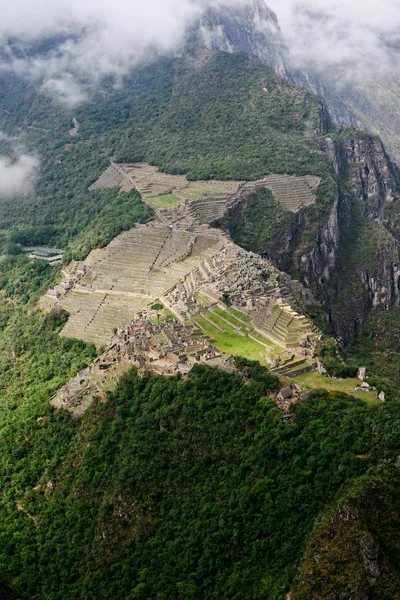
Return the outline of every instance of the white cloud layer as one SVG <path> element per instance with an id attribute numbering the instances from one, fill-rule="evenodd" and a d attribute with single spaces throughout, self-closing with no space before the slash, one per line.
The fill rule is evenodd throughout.
<path id="1" fill-rule="evenodd" d="M 13 161 L 7 157 L 0 157 L 0 198 L 5 197 L 10 198 L 24 196 L 28 195 L 33 192 L 37 177 L 39 166 L 39 160 L 35 157 L 27 154 L 23 154 Z"/>
<path id="2" fill-rule="evenodd" d="M 79 0 L 15 0 L 11 3 L 0 0 L 0 11 L 3 15 L 0 25 L 0 46 L 7 44 L 7 40 L 12 37 L 26 43 L 31 43 L 44 37 L 65 36 L 65 41 L 45 56 L 11 58 L 7 64 L 14 72 L 43 82 L 44 90 L 60 98 L 64 103 L 72 105 L 85 99 L 87 89 L 97 84 L 102 77 L 111 76 L 118 82 L 135 64 L 151 57 L 156 53 L 167 53 L 176 51 L 181 44 L 188 26 L 201 14 L 205 7 L 221 4 L 239 5 L 247 0 L 156 0 Z"/>
<path id="3" fill-rule="evenodd" d="M 208 6 L 247 4 L 245 0 L 109 0 L 0 0 L 2 18 L 0 24 L 0 49 L 7 50 L 10 37 L 25 43 L 32 43 L 44 37 L 61 36 L 64 40 L 57 48 L 43 56 L 14 55 L 0 65 L 41 83 L 45 91 L 71 106 L 86 100 L 91 89 L 105 76 L 112 76 L 118 83 L 131 67 L 159 52 L 166 53 L 176 51 L 182 42 L 186 28 Z M 387 46 L 400 32 L 400 0 L 270 0 L 266 2 L 277 14 L 296 65 L 302 67 L 312 63 L 317 68 L 325 70 L 346 63 L 352 78 L 365 71 L 364 66 L 385 71 L 397 68 L 397 64 Z"/>
<path id="4" fill-rule="evenodd" d="M 400 41 L 400 0 L 270 0 L 269 5 L 278 15 L 283 33 L 290 48 L 292 59 L 298 67 L 303 67 L 312 64 L 316 69 L 325 70 L 340 65 L 354 78 L 367 75 L 373 78 L 379 75 L 379 71 L 386 72 L 399 69 L 400 43 L 394 53 L 392 44 Z"/>

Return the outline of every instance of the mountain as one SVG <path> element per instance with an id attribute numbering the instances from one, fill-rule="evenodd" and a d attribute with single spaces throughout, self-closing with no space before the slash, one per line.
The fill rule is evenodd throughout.
<path id="1" fill-rule="evenodd" d="M 278 18 L 263 0 L 252 0 L 245 4 L 232 8 L 223 7 L 207 10 L 196 27 L 192 28 L 187 46 L 199 45 L 205 47 L 211 52 L 220 51 L 234 52 L 241 51 L 257 56 L 280 75 L 285 77 L 295 84 L 306 88 L 312 92 L 323 97 L 332 120 L 338 124 L 364 130 L 380 136 L 383 140 L 390 154 L 400 163 L 400 118 L 398 108 L 400 96 L 400 79 L 396 76 L 400 53 L 399 44 L 390 44 L 390 61 L 393 66 L 393 73 L 389 73 L 384 69 L 380 70 L 364 67 L 362 75 L 352 76 L 348 64 L 339 65 L 334 68 L 321 70 L 312 62 L 301 69 L 293 67 L 289 51 L 279 25 Z M 351 67 L 355 73 L 360 70 L 359 64 Z M 315 28 L 322 26 L 316 20 Z"/>
<path id="2" fill-rule="evenodd" d="M 400 178 L 379 137 L 333 125 L 321 98 L 277 75 L 277 70 L 287 75 L 285 47 L 273 14 L 257 2 L 246 15 L 247 34 L 236 35 L 242 12 L 209 12 L 190 35 L 188 55 L 161 59 L 133 70 L 119 88 L 106 81 L 89 102 L 72 111 L 59 106 L 32 83 L 1 72 L 0 129 L 42 158 L 36 191 L 25 198 L 0 198 L 0 444 L 0 571 L 31 599 L 77 600 L 119 598 L 123 600 L 242 599 L 264 600 L 353 598 L 362 600 L 395 597 L 399 588 L 398 474 L 399 432 Z M 303 379 L 290 377 L 293 357 L 274 373 L 259 363 L 236 357 L 219 368 L 198 364 L 186 375 L 159 376 L 141 367 L 131 369 L 79 416 L 55 407 L 49 401 L 74 378 L 82 384 L 93 360 L 99 364 L 99 384 L 107 365 L 98 360 L 102 350 L 79 339 L 59 336 L 69 316 L 64 310 L 39 311 L 38 299 L 62 280 L 61 268 L 28 259 L 22 247 L 53 244 L 65 251 L 66 259 L 103 261 L 102 248 L 112 239 L 109 288 L 94 296 L 94 315 L 116 291 L 118 234 L 154 216 L 137 191 L 92 187 L 111 162 L 132 169 L 139 161 L 165 177 L 184 175 L 180 190 L 196 181 L 223 180 L 241 182 L 214 225 L 226 230 L 239 245 L 264 256 L 310 299 L 309 316 L 325 333 L 314 351 L 326 366 L 340 367 L 328 379 L 306 366 Z M 230 296 L 223 287 L 221 299 L 206 298 L 205 324 L 220 323 L 218 332 L 232 342 L 228 328 L 234 326 L 240 349 L 248 340 L 246 314 L 227 312 Z M 143 242 L 155 251 L 152 270 L 164 248 L 152 223 Z M 278 405 L 289 381 L 301 390 L 287 413 Z M 367 366 L 370 393 L 353 390 L 361 384 L 352 378 L 361 365 Z M 260 53 L 271 31 L 270 52 L 262 61 L 248 51 L 255 34 Z M 290 309 L 288 321 L 274 323 L 288 334 L 304 317 Z M 274 288 L 267 270 L 260 271 L 260 290 Z M 85 313 L 90 292 L 81 295 L 76 319 Z M 198 273 L 215 284 L 207 259 Z M 265 346 L 254 332 L 257 360 L 262 360 Z M 190 235 L 187 242 L 200 254 L 204 223 L 196 247 Z M 124 276 L 129 273 L 130 254 L 122 259 Z M 183 297 L 191 284 L 189 278 L 180 280 Z M 172 244 L 172 252 L 181 257 L 184 250 Z M 386 403 L 376 399 L 377 393 L 384 390 Z M 345 385 L 358 399 L 341 392 Z M 141 247 L 135 256 L 141 271 Z M 115 313 L 106 316 L 112 330 Z M 94 268 L 91 286 L 100 277 Z M 153 327 L 161 328 L 158 314 Z"/>
<path id="3" fill-rule="evenodd" d="M 251 0 L 246 4 L 241 6 L 210 8 L 205 11 L 200 20 L 189 32 L 186 44 L 186 50 L 196 46 L 202 46 L 213 52 L 221 51 L 232 52 L 243 52 L 257 56 L 266 64 L 272 68 L 281 76 L 285 76 L 287 71 L 287 49 L 275 13 L 261 0 Z"/>
<path id="4" fill-rule="evenodd" d="M 300 581 L 293 587 L 291 595 L 292 600 L 322 600 L 326 598 L 344 597 L 359 600 L 374 598 L 382 600 L 398 600 L 400 597 L 398 576 L 392 560 L 398 550 L 397 534 L 399 525 L 397 517 L 399 476 L 398 468 L 389 468 L 383 477 L 382 468 L 357 481 L 338 502 L 336 506 L 319 521 L 309 541 L 300 575 Z M 345 590 L 341 584 L 346 581 Z"/>
<path id="5" fill-rule="evenodd" d="M 400 58 L 400 52 L 398 48 L 393 48 L 391 61 L 392 73 L 387 68 L 377 69 L 372 66 L 363 67 L 362 73 L 358 73 L 359 68 L 357 64 L 350 65 L 345 64 L 329 69 L 322 70 L 311 64 L 301 71 L 288 69 L 288 75 L 291 81 L 308 89 L 322 96 L 327 104 L 332 118 L 336 123 L 346 126 L 356 127 L 380 136 L 392 157 L 400 163 L 400 118 L 398 108 L 400 97 L 400 78 L 398 74 L 398 65 Z"/>
<path id="6" fill-rule="evenodd" d="M 104 599 L 113 598 L 143 600 L 150 598 L 187 599 L 283 599 L 293 582 L 298 579 L 297 566 L 303 564 L 301 574 L 307 574 L 321 553 L 321 573 L 315 569 L 316 583 L 323 582 L 325 564 L 334 576 L 338 571 L 328 563 L 324 531 L 318 533 L 319 520 L 324 518 L 329 507 L 337 508 L 336 495 L 362 478 L 374 480 L 364 494 L 361 516 L 338 507 L 334 523 L 343 539 L 350 535 L 351 547 L 332 533 L 336 564 L 342 566 L 340 551 L 351 561 L 335 589 L 342 593 L 352 581 L 353 569 L 366 573 L 389 562 L 390 567 L 376 581 L 398 591 L 398 574 L 391 569 L 398 566 L 398 525 L 395 511 L 398 504 L 398 482 L 389 480 L 397 455 L 399 403 L 371 407 L 340 393 L 319 391 L 293 409 L 293 421 L 286 425 L 272 398 L 277 378 L 257 364 L 243 361 L 235 375 L 205 366 L 196 366 L 187 378 L 139 375 L 135 369 L 126 374 L 106 402 L 98 402 L 80 418 L 52 409 L 46 400 L 34 399 L 14 410 L 13 432 L 3 437 L 1 462 L 7 489 L 1 493 L 0 557 L 11 579 L 33 599 L 50 597 L 55 600 Z M 375 511 L 384 497 L 383 525 L 375 544 L 369 541 L 376 536 L 368 507 Z M 311 578 L 307 576 L 301 598 L 332 598 L 324 593 L 307 596 Z M 344 598 L 376 598 L 370 595 L 348 595 Z M 384 561 L 375 550 L 377 546 L 386 554 Z M 362 531 L 366 519 L 371 535 Z"/>
<path id="7" fill-rule="evenodd" d="M 118 193 L 98 191 L 95 195 L 87 190 L 106 165 L 105 156 L 112 156 L 119 162 L 147 161 L 170 173 L 185 173 L 192 179 L 215 179 L 258 180 L 270 172 L 321 177 L 317 203 L 280 221 L 286 228 L 275 231 L 279 244 L 268 237 L 268 223 L 263 227 L 261 206 L 248 212 L 246 202 L 240 203 L 222 225 L 232 232 L 239 216 L 247 228 L 260 233 L 246 240 L 234 237 L 248 249 L 262 253 L 311 289 L 323 304 L 325 311 L 324 325 L 345 344 L 354 341 L 373 309 L 388 311 L 399 307 L 399 175 L 378 138 L 352 130 L 343 132 L 332 127 L 323 102 L 316 96 L 289 83 L 250 54 L 214 52 L 195 65 L 189 59 L 162 59 L 150 67 L 136 68 L 121 90 L 105 87 L 91 103 L 76 110 L 74 115 L 60 108 L 36 90 L 14 77 L 3 76 L 3 96 L 0 126 L 11 135 L 23 133 L 26 145 L 42 155 L 42 170 L 36 198 L 17 201 L 3 201 L 4 243 L 19 241 L 21 233 L 6 233 L 17 226 L 24 236 L 32 225 L 46 227 L 43 242 L 67 246 L 67 256 L 81 258 L 96 245 L 108 243 L 112 237 L 131 224 L 133 211 L 139 221 L 146 218 L 128 198 L 123 211 L 112 211 L 112 204 L 121 201 Z M 69 132 L 72 116 L 80 123 L 80 135 L 72 139 Z M 79 252 L 77 233 L 87 241 L 79 241 Z"/>

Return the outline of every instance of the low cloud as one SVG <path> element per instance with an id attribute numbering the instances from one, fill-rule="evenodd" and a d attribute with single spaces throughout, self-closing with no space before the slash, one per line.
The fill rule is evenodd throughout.
<path id="1" fill-rule="evenodd" d="M 55 2 L 50 0 L 16 0 L 1 11 L 4 16 L 0 25 L 0 47 L 7 58 L 0 63 L 0 68 L 9 69 L 25 77 L 41 82 L 43 91 L 56 97 L 69 107 L 80 103 L 87 98 L 89 91 L 105 77 L 112 77 L 118 84 L 134 65 L 140 62 L 150 59 L 159 53 L 165 54 L 178 51 L 189 25 L 199 17 L 204 9 L 210 6 L 244 4 L 246 0 L 151 0 L 144 2 L 136 0 L 63 0 Z M 34 42 L 46 38 L 56 40 L 45 52 L 33 54 Z M 6 0 L 0 0 L 0 5 Z"/>
<path id="2" fill-rule="evenodd" d="M 39 166 L 39 160 L 33 155 L 23 154 L 13 160 L 8 157 L 0 157 L 0 197 L 12 198 L 17 197 L 26 196 L 33 192 L 37 179 Z"/>
<path id="3" fill-rule="evenodd" d="M 118 85 L 133 66 L 157 55 L 179 52 L 187 29 L 207 7 L 249 5 L 253 0 L 129 0 L 22 0 L 0 0 L 2 17 L 0 25 L 0 69 L 9 69 L 40 84 L 44 91 L 69 106 L 78 104 L 90 97 L 91 90 L 105 77 L 111 77 Z M 268 4 L 277 14 L 295 66 L 325 70 L 340 68 L 351 77 L 375 77 L 378 72 L 387 74 L 399 69 L 399 51 L 394 52 L 393 47 L 400 44 L 400 0 L 266 0 Z M 51 44 L 41 44 L 39 53 L 35 44 L 43 39 L 52 40 Z"/>
<path id="4" fill-rule="evenodd" d="M 346 73 L 353 78 L 374 78 L 380 75 L 399 71 L 399 54 L 400 46 L 394 51 L 400 40 L 400 1 L 393 0 L 334 0 L 269 0 L 270 7 L 276 11 L 295 66 L 302 67 L 312 66 L 316 69 L 323 71 L 340 67 L 341 73 Z"/>

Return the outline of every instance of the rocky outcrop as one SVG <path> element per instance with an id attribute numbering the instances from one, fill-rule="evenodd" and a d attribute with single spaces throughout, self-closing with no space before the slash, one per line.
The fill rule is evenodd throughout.
<path id="1" fill-rule="evenodd" d="M 324 99 L 324 103 L 333 122 L 340 125 L 353 127 L 359 130 L 365 130 L 365 125 L 363 122 L 346 103 L 345 98 L 345 94 L 343 94 L 343 85 L 341 90 L 336 91 L 332 85 L 325 79 L 311 70 L 300 70 L 291 68 L 290 63 L 290 57 L 287 60 L 288 67 L 286 73 L 288 79 L 297 86 L 303 87 Z"/>
<path id="2" fill-rule="evenodd" d="M 334 332 L 345 342 L 349 341 L 360 326 L 371 308 L 376 307 L 387 309 L 400 306 L 400 257 L 399 253 L 400 231 L 400 182 L 396 166 L 390 160 L 381 141 L 375 136 L 354 130 L 337 132 L 331 137 L 326 134 L 329 117 L 325 104 L 322 100 L 318 119 L 314 118 L 306 134 L 310 139 L 318 139 L 329 165 L 330 175 L 322 182 L 316 207 L 305 207 L 296 212 L 280 212 L 260 191 L 248 185 L 241 189 L 222 224 L 232 235 L 237 243 L 272 260 L 277 267 L 294 275 L 322 301 Z M 275 15 L 262 2 L 256 1 L 229 10 L 220 7 L 206 12 L 201 21 L 191 33 L 190 42 L 197 50 L 191 55 L 205 58 L 217 50 L 232 52 L 239 50 L 254 54 L 281 74 L 317 93 L 333 98 L 334 90 L 311 73 L 292 73 L 288 67 L 288 53 Z M 338 109 L 331 112 L 335 120 L 347 125 L 362 127 L 363 123 L 352 114 L 343 98 L 337 94 L 332 105 Z"/>
<path id="3" fill-rule="evenodd" d="M 359 130 L 378 132 L 396 160 L 400 161 L 400 121 L 398 107 L 400 92 L 400 81 L 383 69 L 374 73 L 372 68 L 367 69 L 365 77 L 352 77 L 352 69 L 347 64 L 336 65 L 334 69 L 319 69 L 312 62 L 300 69 L 294 66 L 276 15 L 262 0 L 250 0 L 240 5 L 208 9 L 197 24 L 188 31 L 186 50 L 199 46 L 210 53 L 218 51 L 235 52 L 239 51 L 255 55 L 279 74 L 298 86 L 303 87 L 313 93 L 321 96 L 332 121 L 340 125 L 353 127 Z M 398 44 L 390 48 L 392 64 L 396 64 L 400 51 Z M 204 54 L 200 53 L 197 57 L 203 60 Z"/>
<path id="4" fill-rule="evenodd" d="M 369 310 L 373 307 L 388 309 L 400 305 L 400 262 L 398 225 L 400 185 L 396 170 L 387 155 L 381 141 L 374 137 L 355 132 L 353 136 L 337 141 L 328 138 L 323 141 L 323 146 L 329 157 L 332 174 L 337 184 L 337 191 L 328 210 L 319 222 L 314 243 L 304 251 L 294 253 L 294 268 L 299 270 L 302 280 L 324 302 L 335 333 L 345 342 L 349 341 L 362 323 Z"/>
<path id="5" fill-rule="evenodd" d="M 229 52 L 243 52 L 257 56 L 266 64 L 272 68 L 281 76 L 286 76 L 287 48 L 275 14 L 262 0 L 250 0 L 245 6 L 224 6 L 208 9 L 203 15 L 198 23 L 189 31 L 186 46 L 188 50 L 196 46 L 203 47 L 212 52 L 222 51 Z"/>
<path id="6" fill-rule="evenodd" d="M 365 216 L 382 224 L 385 220 L 385 206 L 398 198 L 400 193 L 400 187 L 396 169 L 388 157 L 380 139 L 373 136 L 359 134 L 355 136 L 345 140 L 343 149 L 345 162 L 349 169 L 349 183 L 352 194 L 363 201 Z"/>
<path id="7" fill-rule="evenodd" d="M 280 212 L 270 203 L 266 203 L 262 191 L 262 182 L 247 184 L 240 189 L 231 203 L 223 225 L 241 243 L 238 233 L 244 229 L 248 233 L 240 235 L 248 244 L 247 249 L 256 251 L 272 261 L 276 267 L 294 275 L 324 304 L 327 317 L 337 337 L 346 344 L 361 326 L 370 309 L 377 307 L 387 309 L 400 306 L 400 184 L 396 168 L 387 156 L 383 144 L 378 138 L 357 132 L 334 139 L 328 136 L 321 137 L 321 147 L 327 156 L 331 177 L 324 180 L 319 189 L 319 198 L 315 208 L 319 208 L 317 218 L 312 207 L 306 207 L 295 213 Z M 269 221 L 277 224 L 265 233 Z M 267 225 L 260 227 L 262 217 Z M 255 202 L 259 208 L 258 212 L 253 209 Z"/>

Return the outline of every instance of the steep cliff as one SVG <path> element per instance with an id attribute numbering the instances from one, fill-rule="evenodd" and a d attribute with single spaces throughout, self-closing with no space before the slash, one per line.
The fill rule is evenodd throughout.
<path id="1" fill-rule="evenodd" d="M 321 215 L 318 227 L 318 233 L 312 247 L 304 252 L 294 253 L 295 265 L 308 285 L 324 298 L 334 332 L 346 343 L 362 324 L 367 313 L 373 306 L 388 309 L 399 304 L 399 285 L 400 265 L 398 226 L 400 187 L 396 169 L 389 159 L 380 139 L 354 132 L 335 141 L 329 138 L 323 141 L 324 148 L 329 155 L 332 172 L 338 186 L 338 191 L 332 204 L 325 216 Z"/>
<path id="2" fill-rule="evenodd" d="M 311 65 L 301 70 L 291 68 L 290 61 L 288 57 L 286 75 L 290 81 L 322 96 L 329 110 L 333 121 L 341 125 L 354 127 L 379 135 L 383 140 L 390 154 L 398 163 L 400 159 L 400 120 L 398 106 L 400 95 L 400 81 L 398 75 L 398 70 L 394 65 L 392 73 L 384 69 L 377 69 L 370 66 L 364 69 L 362 76 L 352 76 L 359 71 L 357 65 L 352 65 L 353 73 L 347 64 L 330 69 L 319 70 Z M 399 62 L 400 50 L 396 49 L 393 59 L 393 65 Z"/>
<path id="3" fill-rule="evenodd" d="M 294 213 L 282 211 L 273 198 L 268 200 L 261 188 L 248 193 L 245 187 L 241 192 L 242 197 L 229 211 L 222 224 L 239 243 L 270 258 L 278 266 L 299 278 L 324 304 L 328 320 L 334 333 L 344 342 L 350 341 L 362 325 L 370 309 L 376 307 L 387 309 L 400 305 L 400 256 L 399 249 L 400 185 L 397 170 L 388 157 L 382 143 L 378 138 L 354 131 L 346 133 L 320 137 L 320 144 L 328 160 L 330 171 L 319 186 L 315 204 Z"/>
<path id="4" fill-rule="evenodd" d="M 390 44 L 387 49 L 389 59 L 393 67 L 393 73 L 367 65 L 363 65 L 363 73 L 360 77 L 360 65 L 336 64 L 332 69 L 318 68 L 318 61 L 310 62 L 301 68 L 293 65 L 293 61 L 279 25 L 278 16 L 261 0 L 250 0 L 235 7 L 220 7 L 207 10 L 197 24 L 188 31 L 186 49 L 197 46 L 212 52 L 222 51 L 233 52 L 239 51 L 255 55 L 279 74 L 295 84 L 323 97 L 332 120 L 338 124 L 372 132 L 381 136 L 390 153 L 396 160 L 400 160 L 400 121 L 398 107 L 400 95 L 400 83 L 395 65 L 399 62 L 400 44 Z M 316 32 L 320 31 L 322 24 L 315 20 L 314 27 Z"/>

